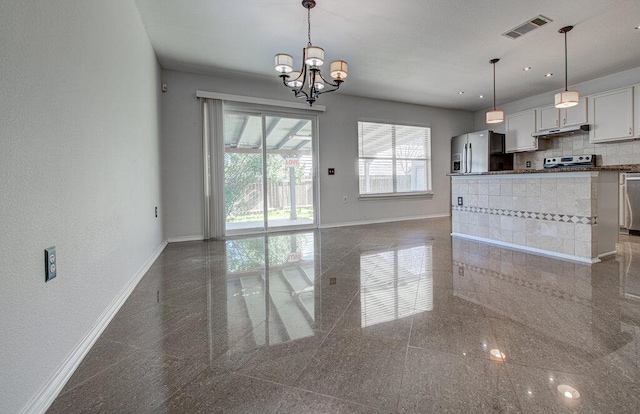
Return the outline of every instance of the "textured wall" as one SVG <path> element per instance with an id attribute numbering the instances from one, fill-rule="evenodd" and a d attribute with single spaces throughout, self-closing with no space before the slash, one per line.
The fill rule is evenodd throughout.
<path id="1" fill-rule="evenodd" d="M 161 220 L 154 217 L 154 206 L 161 206 L 159 131 L 159 66 L 135 6 L 131 0 L 98 1 L 72 0 L 52 2 L 26 0 L 0 3 L 0 55 L 2 59 L 0 74 L 0 347 L 0 413 L 15 413 L 24 408 L 45 385 L 127 283 L 163 241 Z M 58 256 L 58 277 L 45 284 L 43 270 L 43 249 L 56 244 Z"/>

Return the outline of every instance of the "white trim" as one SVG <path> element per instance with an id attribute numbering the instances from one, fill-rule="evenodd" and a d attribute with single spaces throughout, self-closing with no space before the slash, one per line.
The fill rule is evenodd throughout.
<path id="1" fill-rule="evenodd" d="M 326 107 L 322 105 L 315 105 L 311 107 L 307 104 L 296 102 L 283 101 L 271 99 L 244 96 L 197 90 L 196 93 L 196 98 L 218 99 L 224 101 L 229 101 L 271 106 L 291 108 L 311 111 L 322 112 L 326 111 Z"/>
<path id="2" fill-rule="evenodd" d="M 501 241 L 475 236 L 452 232 L 450 236 L 459 238 L 472 240 L 484 243 L 496 245 L 513 250 L 536 254 L 537 255 L 561 259 L 571 261 L 590 264 L 598 263 L 602 260 L 598 258 L 587 258 L 546 250 Z"/>
<path id="3" fill-rule="evenodd" d="M 138 283 L 162 252 L 168 243 L 164 240 L 153 253 L 134 274 L 129 281 L 113 300 L 79 343 L 61 365 L 50 379 L 38 392 L 35 396 L 21 411 L 21 413 L 44 413 L 49 408 L 72 375 L 118 311 L 132 292 Z"/>
<path id="4" fill-rule="evenodd" d="M 458 179 L 474 180 L 481 179 L 529 179 L 533 178 L 538 179 L 563 178 L 574 178 L 597 177 L 598 174 L 606 171 L 568 171 L 566 172 L 556 172 L 524 173 L 484 174 L 450 174 L 451 178 Z"/>
<path id="5" fill-rule="evenodd" d="M 607 252 L 599 254 L 599 256 L 597 257 L 601 258 L 617 254 L 617 251 L 614 250 L 614 251 Z"/>
<path id="6" fill-rule="evenodd" d="M 170 237 L 167 238 L 167 242 L 170 243 L 186 242 L 191 241 L 203 241 L 205 236 L 201 235 L 193 235 L 191 236 Z"/>
<path id="7" fill-rule="evenodd" d="M 428 192 L 416 192 L 410 193 L 406 192 L 402 193 L 389 193 L 367 194 L 360 194 L 358 197 L 359 200 L 364 201 L 374 200 L 397 199 L 403 198 L 407 199 L 426 198 L 432 199 L 434 195 L 433 190 Z"/>
<path id="8" fill-rule="evenodd" d="M 376 219 L 353 222 L 322 224 L 320 226 L 321 229 L 328 228 L 345 227 L 372 224 L 388 223 L 401 221 L 418 220 L 425 219 L 446 217 L 450 217 L 450 214 L 446 213 L 440 213 L 438 214 L 433 214 L 427 215 L 406 217 L 394 218 Z"/>

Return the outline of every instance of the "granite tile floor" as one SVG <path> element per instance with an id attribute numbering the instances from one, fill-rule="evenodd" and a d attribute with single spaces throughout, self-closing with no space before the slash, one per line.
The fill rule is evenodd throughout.
<path id="1" fill-rule="evenodd" d="M 176 243 L 168 245 L 109 325 L 50 408 L 49 413 L 391 413 L 640 413 L 640 237 L 621 236 L 618 256 L 591 266 L 542 257 L 450 237 L 450 219 L 445 218 L 235 238 L 222 241 Z"/>

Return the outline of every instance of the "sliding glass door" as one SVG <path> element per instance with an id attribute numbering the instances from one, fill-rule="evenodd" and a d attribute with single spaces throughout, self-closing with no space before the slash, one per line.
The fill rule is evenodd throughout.
<path id="1" fill-rule="evenodd" d="M 273 229 L 310 227 L 315 224 L 315 192 L 313 151 L 314 143 L 315 119 L 269 113 L 257 113 L 240 110 L 224 110 L 224 185 L 226 234 L 236 234 L 268 230 Z"/>

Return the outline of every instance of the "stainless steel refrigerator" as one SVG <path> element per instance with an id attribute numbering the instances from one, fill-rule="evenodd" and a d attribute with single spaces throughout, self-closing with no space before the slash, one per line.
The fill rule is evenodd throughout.
<path id="1" fill-rule="evenodd" d="M 513 154 L 504 154 L 504 143 L 505 135 L 487 130 L 475 132 L 456 136 L 451 139 L 451 173 L 478 173 L 501 170 L 509 170 L 513 169 Z"/>

